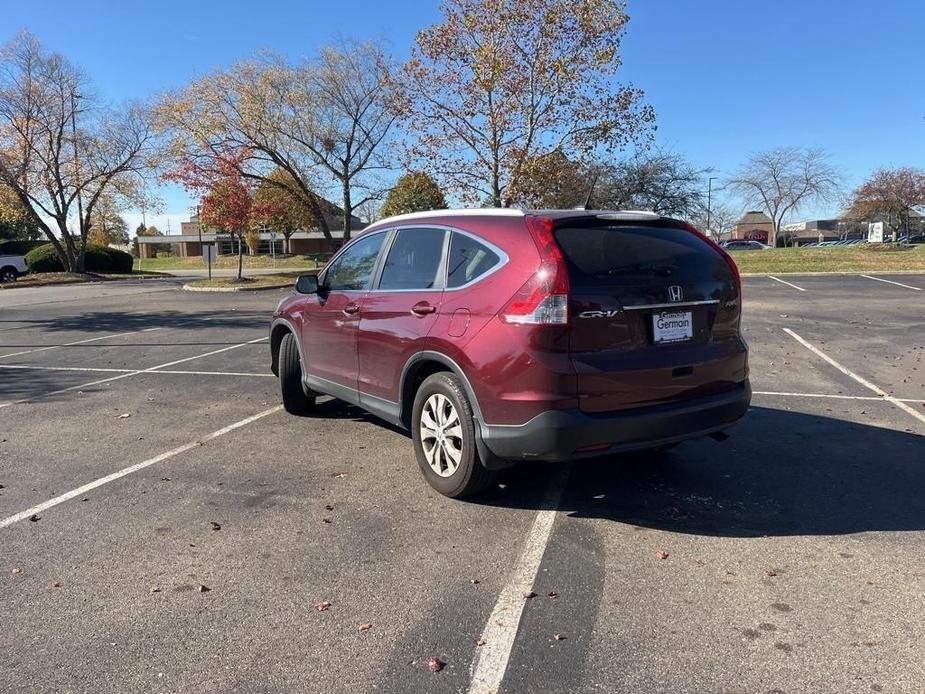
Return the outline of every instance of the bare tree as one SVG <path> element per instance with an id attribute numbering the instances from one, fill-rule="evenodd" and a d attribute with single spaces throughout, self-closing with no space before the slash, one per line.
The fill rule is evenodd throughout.
<path id="1" fill-rule="evenodd" d="M 639 152 L 632 158 L 602 167 L 594 190 L 593 201 L 595 206 L 611 209 L 635 209 L 650 210 L 659 214 L 690 217 L 699 209 L 706 206 L 706 197 L 703 188 L 704 177 L 711 170 L 695 166 L 679 154 L 660 149 Z"/>
<path id="2" fill-rule="evenodd" d="M 361 200 L 355 201 L 352 196 L 358 177 L 365 173 L 382 167 L 376 156 L 382 153 L 382 145 L 396 117 L 385 105 L 386 86 L 383 80 L 382 67 L 386 58 L 375 43 L 365 42 L 323 48 L 318 61 L 305 67 L 304 74 L 314 105 L 314 117 L 311 127 L 297 134 L 319 165 L 326 170 L 340 183 L 345 239 L 349 239 L 353 209 L 380 195 L 379 191 L 371 191 Z"/>
<path id="3" fill-rule="evenodd" d="M 727 189 L 738 195 L 751 207 L 763 209 L 772 218 L 773 234 L 768 243 L 775 245 L 784 220 L 806 203 L 832 200 L 836 198 L 842 185 L 839 171 L 829 162 L 827 153 L 823 149 L 813 148 L 783 147 L 753 154 L 736 174 L 727 181 Z"/>
<path id="4" fill-rule="evenodd" d="M 699 229 L 718 242 L 728 240 L 731 234 L 732 229 L 740 215 L 732 207 L 725 203 L 714 199 L 710 204 L 709 213 L 705 204 L 697 208 L 689 217 L 690 221 Z"/>
<path id="5" fill-rule="evenodd" d="M 138 106 L 117 110 L 106 108 L 94 95 L 84 75 L 61 55 L 48 52 L 34 35 L 24 32 L 0 49 L 0 181 L 10 189 L 54 247 L 64 267 L 70 271 L 82 271 L 88 234 L 95 216 L 95 209 L 104 196 L 132 195 L 150 164 L 146 158 L 152 138 L 145 113 Z"/>
<path id="6" fill-rule="evenodd" d="M 264 57 L 236 64 L 229 69 L 209 74 L 181 91 L 164 96 L 156 110 L 158 128 L 169 136 L 169 155 L 177 168 L 197 168 L 204 175 L 217 173 L 228 159 L 240 162 L 242 176 L 250 180 L 280 186 L 296 197 L 305 200 L 329 242 L 333 240 L 327 218 L 328 206 L 318 193 L 333 189 L 326 181 L 333 181 L 342 201 L 345 239 L 350 237 L 353 208 L 363 203 L 354 199 L 354 190 L 368 184 L 367 174 L 381 165 L 377 158 L 394 119 L 384 106 L 381 66 L 386 60 L 376 44 L 366 43 L 324 48 L 318 60 L 292 66 L 280 58 Z"/>

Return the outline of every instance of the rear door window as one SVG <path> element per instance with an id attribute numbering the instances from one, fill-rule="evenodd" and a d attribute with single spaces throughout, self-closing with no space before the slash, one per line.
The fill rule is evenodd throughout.
<path id="1" fill-rule="evenodd" d="M 468 235 L 454 232 L 452 236 L 448 263 L 447 282 L 447 288 L 457 288 L 473 282 L 492 270 L 501 263 L 501 257 L 493 250 L 483 243 Z"/>
<path id="2" fill-rule="evenodd" d="M 406 228 L 398 231 L 389 251 L 382 272 L 378 289 L 383 290 L 417 290 L 442 289 L 442 276 L 441 269 L 446 232 L 440 229 L 426 228 Z"/>
<path id="3" fill-rule="evenodd" d="M 557 228 L 554 234 L 568 265 L 571 284 L 577 288 L 609 286 L 638 285 L 649 280 L 667 279 L 677 281 L 724 280 L 731 276 L 731 271 L 724 258 L 705 241 L 687 230 L 663 226 L 596 224 L 592 223 L 571 224 Z"/>

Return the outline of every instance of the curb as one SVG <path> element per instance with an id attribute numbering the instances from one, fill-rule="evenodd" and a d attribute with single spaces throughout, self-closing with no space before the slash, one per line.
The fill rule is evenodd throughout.
<path id="1" fill-rule="evenodd" d="M 894 275 L 921 275 L 925 274 L 925 269 L 921 270 L 885 270 L 863 269 L 865 270 L 845 271 L 836 271 L 810 272 L 802 271 L 780 271 L 749 273 L 740 273 L 740 277 L 766 277 L 771 275 L 802 276 L 859 276 L 863 274 Z"/>
<path id="2" fill-rule="evenodd" d="M 182 287 L 183 291 L 211 293 L 232 293 L 246 291 L 261 291 L 292 287 L 293 283 L 289 282 L 285 284 L 276 284 L 253 287 L 195 287 L 185 283 Z"/>

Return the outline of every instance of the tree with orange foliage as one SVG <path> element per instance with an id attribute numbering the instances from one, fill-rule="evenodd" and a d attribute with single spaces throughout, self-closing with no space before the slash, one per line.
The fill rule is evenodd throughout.
<path id="1" fill-rule="evenodd" d="M 894 241 L 898 233 L 909 232 L 913 206 L 925 204 L 925 171 L 908 167 L 893 169 L 879 169 L 865 182 L 853 192 L 848 215 L 854 219 L 882 221 L 892 230 Z"/>

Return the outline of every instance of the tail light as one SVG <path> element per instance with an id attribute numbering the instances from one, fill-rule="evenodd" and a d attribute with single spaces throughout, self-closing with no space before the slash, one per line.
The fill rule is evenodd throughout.
<path id="1" fill-rule="evenodd" d="M 731 255 L 723 248 L 710 238 L 701 232 L 694 226 L 686 222 L 682 224 L 684 229 L 696 235 L 707 243 L 712 246 L 715 251 L 720 254 L 732 270 L 736 286 L 737 296 L 741 297 L 741 278 L 739 269 Z"/>
<path id="2" fill-rule="evenodd" d="M 518 291 L 501 312 L 500 316 L 503 321 L 514 324 L 555 325 L 568 324 L 568 304 L 569 282 L 564 257 L 553 236 L 553 220 L 544 217 L 526 216 L 525 222 L 540 255 L 540 264 L 537 270 Z"/>

